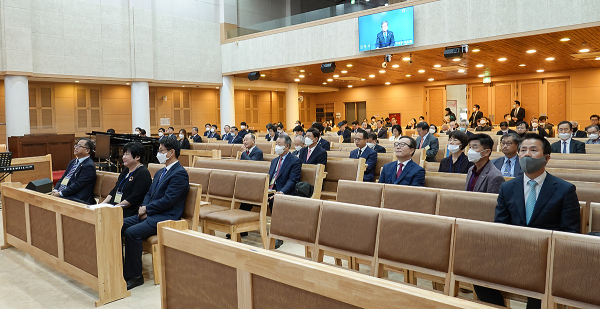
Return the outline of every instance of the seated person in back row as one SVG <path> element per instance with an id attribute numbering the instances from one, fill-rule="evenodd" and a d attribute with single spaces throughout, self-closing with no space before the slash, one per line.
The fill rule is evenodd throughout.
<path id="1" fill-rule="evenodd" d="M 304 139 L 304 143 L 306 147 L 303 148 L 299 151 L 298 158 L 300 158 L 302 164 L 321 164 L 325 165 L 327 162 L 327 152 L 317 144 L 320 137 L 319 131 L 315 128 L 311 127 L 306 132 Z"/>
<path id="2" fill-rule="evenodd" d="M 523 172 L 518 161 L 518 148 L 521 140 L 517 134 L 510 133 L 503 136 L 500 141 L 501 143 L 501 150 L 505 156 L 492 160 L 492 162 L 502 173 L 504 177 L 514 177 L 521 176 Z"/>
<path id="3" fill-rule="evenodd" d="M 398 160 L 384 165 L 380 176 L 379 183 L 415 186 L 424 186 L 425 182 L 425 170 L 412 160 L 417 144 L 413 138 L 408 136 L 403 136 L 400 140 L 394 143 L 395 150 L 395 154 Z"/>
<path id="4" fill-rule="evenodd" d="M 417 132 L 418 136 L 416 141 L 417 145 L 417 149 L 425 149 L 427 162 L 436 162 L 436 156 L 439 150 L 439 143 L 438 139 L 434 135 L 436 130 L 434 126 L 431 127 L 424 121 L 417 124 Z"/>
<path id="5" fill-rule="evenodd" d="M 139 209 L 138 214 L 125 218 L 122 228 L 122 236 L 124 237 L 125 255 L 123 266 L 123 276 L 127 283 L 127 290 L 131 289 L 144 283 L 142 272 L 142 240 L 157 234 L 157 223 L 166 220 L 180 220 L 183 213 L 189 187 L 189 178 L 187 172 L 177 159 L 180 153 L 179 144 L 176 138 L 167 136 L 159 139 L 160 146 L 157 155 L 158 162 L 167 166 L 155 172 L 153 181 Z"/>
<path id="6" fill-rule="evenodd" d="M 386 153 L 386 148 L 378 144 L 378 141 L 377 134 L 373 132 L 369 133 L 368 132 L 368 136 L 367 145 L 378 153 Z"/>
<path id="7" fill-rule="evenodd" d="M 94 142 L 87 138 L 82 138 L 74 146 L 74 154 L 76 158 L 70 161 L 63 175 L 57 183 L 52 193 L 53 196 L 62 197 L 71 200 L 87 204 L 96 204 L 93 194 L 96 180 L 96 171 L 94 163 L 90 157 L 91 152 L 94 151 Z"/>
<path id="8" fill-rule="evenodd" d="M 145 154 L 145 150 L 141 143 L 137 142 L 129 142 L 123 148 L 123 164 L 125 167 L 121 173 L 114 187 L 102 203 L 115 205 L 123 208 L 123 219 L 138 214 L 138 210 L 152 182 L 151 176 L 147 168 L 141 163 L 141 159 Z"/>
<path id="9" fill-rule="evenodd" d="M 377 160 L 377 152 L 371 148 L 367 146 L 368 133 L 360 128 L 354 137 L 355 144 L 358 148 L 351 151 L 349 158 L 353 159 L 364 158 L 366 162 L 367 166 L 363 178 L 363 182 L 373 182 Z"/>
<path id="10" fill-rule="evenodd" d="M 493 139 L 487 134 L 474 134 L 469 140 L 469 146 L 470 148 L 467 154 L 469 161 L 474 163 L 474 166 L 469 169 L 466 180 L 465 190 L 467 191 L 489 193 L 498 193 L 501 185 L 505 181 L 501 172 L 497 169 L 495 165 L 490 162 L 490 156 L 492 152 L 492 148 L 494 143 Z"/>
<path id="11" fill-rule="evenodd" d="M 312 127 L 318 130 L 320 134 L 320 136 L 318 140 L 318 145 L 326 151 L 330 151 L 330 142 L 323 138 L 324 131 L 324 127 L 322 123 L 316 122 L 314 123 L 313 123 Z"/>
<path id="12" fill-rule="evenodd" d="M 229 144 L 243 144 L 243 137 L 242 137 L 238 134 L 238 130 L 237 127 L 233 126 L 230 129 L 230 137 L 228 141 Z"/>
<path id="13" fill-rule="evenodd" d="M 343 121 L 340 121 L 338 124 L 339 130 L 337 133 L 338 136 L 342 136 L 342 143 L 350 143 L 351 141 L 351 131 L 347 128 L 347 124 Z"/>
<path id="14" fill-rule="evenodd" d="M 599 133 L 600 129 L 598 125 L 591 125 L 586 128 L 586 129 L 589 139 L 584 143 L 587 144 L 600 144 L 600 142 Z"/>
<path id="15" fill-rule="evenodd" d="M 253 133 L 249 133 L 244 136 L 243 141 L 243 145 L 241 149 L 241 155 L 240 160 L 244 160 L 263 161 L 263 154 L 262 150 L 255 146 L 255 136 Z"/>
<path id="16" fill-rule="evenodd" d="M 465 147 L 468 145 L 469 139 L 466 134 L 460 131 L 452 131 L 449 135 L 448 144 L 447 148 L 450 155 L 442 159 L 439 166 L 438 172 L 455 173 L 467 174 L 469 169 L 474 165 L 472 162 L 470 162 L 464 152 Z"/>
<path id="17" fill-rule="evenodd" d="M 573 131 L 572 123 L 568 121 L 563 121 L 558 124 L 557 131 L 558 135 L 561 140 L 554 143 L 551 146 L 552 153 L 579 153 L 586 154 L 585 143 L 572 139 L 573 135 L 572 133 Z"/>
<path id="18" fill-rule="evenodd" d="M 515 133 L 517 132 L 509 128 L 508 122 L 504 121 L 499 124 L 501 130 L 497 132 L 496 136 L 497 135 L 505 135 L 509 133 Z"/>
<path id="19" fill-rule="evenodd" d="M 305 142 L 305 138 L 304 137 L 300 135 L 301 136 L 295 136 L 293 142 L 293 144 L 295 151 L 292 152 L 292 154 L 298 157 L 299 157 L 300 150 L 303 148 Z"/>

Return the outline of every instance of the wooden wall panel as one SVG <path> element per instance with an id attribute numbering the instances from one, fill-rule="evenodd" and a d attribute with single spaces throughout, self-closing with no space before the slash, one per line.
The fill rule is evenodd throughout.
<path id="1" fill-rule="evenodd" d="M 566 81 L 548 81 L 547 84 L 547 114 L 550 119 L 566 119 Z"/>
<path id="2" fill-rule="evenodd" d="M 445 113 L 444 110 L 446 105 L 444 100 L 445 94 L 445 88 L 429 88 L 428 91 L 429 113 L 429 120 L 431 124 L 437 124 L 438 126 L 443 123 L 443 118 Z"/>
<path id="3" fill-rule="evenodd" d="M 540 103 L 540 81 L 534 81 L 532 82 L 523 82 L 520 84 L 519 91 L 521 107 L 525 109 L 525 116 L 524 121 L 528 122 L 534 117 L 539 117 Z"/>
<path id="4" fill-rule="evenodd" d="M 479 105 L 481 111 L 485 117 L 489 117 L 490 113 L 488 108 L 489 102 L 489 98 L 488 94 L 489 90 L 489 85 L 473 85 L 469 87 L 470 89 L 469 112 L 469 117 L 474 105 Z"/>
<path id="5" fill-rule="evenodd" d="M 504 84 L 502 85 L 494 85 L 495 97 L 494 95 L 495 103 L 495 119 L 494 123 L 498 124 L 504 120 L 504 114 L 509 114 L 512 108 L 513 99 L 512 98 L 512 84 Z"/>

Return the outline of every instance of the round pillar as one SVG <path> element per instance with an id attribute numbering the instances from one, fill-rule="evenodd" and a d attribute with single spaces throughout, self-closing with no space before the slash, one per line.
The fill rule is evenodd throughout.
<path id="1" fill-rule="evenodd" d="M 131 82 L 131 98 L 132 120 L 132 128 L 131 132 L 133 133 L 136 127 L 139 127 L 145 129 L 149 137 L 150 133 L 150 120 L 149 97 L 149 86 L 148 82 Z"/>
<path id="2" fill-rule="evenodd" d="M 7 138 L 13 136 L 22 136 L 30 133 L 29 103 L 28 76 L 5 76 L 4 80 L 5 92 L 5 102 L 6 134 Z"/>
<path id="3" fill-rule="evenodd" d="M 221 130 L 223 134 L 223 128 L 225 125 L 234 126 L 235 124 L 235 112 L 234 89 L 234 84 L 233 77 L 229 76 L 223 76 L 223 84 L 220 90 L 220 122 L 221 126 L 220 130 Z"/>

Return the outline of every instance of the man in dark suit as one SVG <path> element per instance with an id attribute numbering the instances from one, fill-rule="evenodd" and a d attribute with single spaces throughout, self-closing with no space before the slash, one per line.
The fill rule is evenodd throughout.
<path id="1" fill-rule="evenodd" d="M 63 197 L 70 200 L 88 204 L 96 204 L 95 200 L 93 196 L 93 192 L 96 180 L 96 171 L 94 163 L 90 157 L 90 153 L 94 150 L 94 144 L 89 138 L 81 138 L 74 147 L 74 154 L 76 158 L 70 161 L 63 175 L 57 183 L 52 193 L 53 196 Z"/>
<path id="2" fill-rule="evenodd" d="M 227 141 L 228 141 L 232 138 L 232 134 L 230 133 L 230 129 L 231 130 L 229 125 L 225 125 L 224 128 L 224 132 L 222 136 L 222 140 Z"/>
<path id="3" fill-rule="evenodd" d="M 174 127 L 170 126 L 172 127 L 168 127 L 166 133 L 167 136 L 175 137 L 176 138 L 175 134 L 174 133 Z"/>
<path id="4" fill-rule="evenodd" d="M 363 180 L 365 182 L 373 182 L 374 180 L 375 169 L 377 161 L 377 152 L 371 148 L 367 146 L 368 134 L 365 130 L 359 129 L 358 133 L 355 134 L 355 144 L 358 148 L 350 152 L 349 158 L 354 159 L 365 158 L 367 167 L 364 173 Z"/>
<path id="5" fill-rule="evenodd" d="M 142 272 L 142 240 L 157 234 L 157 223 L 166 220 L 179 220 L 183 214 L 185 202 L 189 188 L 189 178 L 187 172 L 177 159 L 180 153 L 177 140 L 170 137 L 162 137 L 159 141 L 160 145 L 157 157 L 159 162 L 166 166 L 156 172 L 151 186 L 143 201 L 142 205 L 139 209 L 138 214 L 125 218 L 122 229 L 122 234 L 124 238 L 125 256 L 123 267 L 123 274 L 126 281 L 128 290 L 144 283 Z"/>
<path id="6" fill-rule="evenodd" d="M 475 128 L 478 126 L 479 122 L 479 120 L 483 117 L 483 113 L 479 110 L 480 108 L 481 107 L 477 104 L 475 104 L 473 108 L 473 111 L 469 119 L 469 121 L 471 128 Z"/>
<path id="7" fill-rule="evenodd" d="M 511 119 L 516 123 L 523 120 L 525 117 L 525 109 L 521 108 L 521 104 L 520 101 L 514 101 L 513 108 L 511 111 Z"/>
<path id="8" fill-rule="evenodd" d="M 210 133 L 211 125 L 212 124 L 208 123 L 205 125 L 205 129 L 204 136 L 207 136 L 207 138 Z"/>
<path id="9" fill-rule="evenodd" d="M 302 148 L 299 152 L 298 156 L 300 159 L 302 164 L 321 164 L 325 165 L 327 162 L 327 152 L 318 145 L 318 140 L 320 136 L 319 132 L 316 128 L 310 127 L 306 132 L 304 138 L 306 147 Z"/>
<path id="10" fill-rule="evenodd" d="M 240 134 L 240 138 L 243 139 L 244 136 L 248 133 L 247 128 L 248 130 L 247 124 L 245 122 L 241 122 L 240 125 L 240 129 L 238 133 L 239 136 Z"/>
<path id="11" fill-rule="evenodd" d="M 372 132 L 367 134 L 369 135 L 368 136 L 367 145 L 378 153 L 386 153 L 386 148 L 383 147 L 378 144 L 378 141 L 377 134 L 376 134 Z"/>
<path id="12" fill-rule="evenodd" d="M 237 127 L 233 126 L 232 128 L 231 126 L 230 133 L 231 135 L 228 141 L 228 144 L 242 144 L 243 142 L 243 137 L 242 137 L 238 134 L 238 130 Z"/>
<path id="13" fill-rule="evenodd" d="M 572 126 L 573 130 L 573 137 L 578 138 L 585 138 L 587 137 L 587 133 L 584 131 L 578 130 L 578 122 L 576 121 L 571 121 Z"/>
<path id="14" fill-rule="evenodd" d="M 318 145 L 326 151 L 330 151 L 330 142 L 324 139 L 323 140 L 324 132 L 325 128 L 323 124 L 319 122 L 316 122 L 312 124 L 312 127 L 318 130 L 320 134 L 320 136 L 318 140 Z"/>
<path id="15" fill-rule="evenodd" d="M 534 133 L 538 134 L 543 137 L 548 137 L 549 135 L 547 131 L 543 128 L 539 126 L 538 118 L 534 117 L 531 120 L 530 127 L 530 131 Z"/>
<path id="16" fill-rule="evenodd" d="M 463 132 L 464 133 L 468 135 L 466 136 L 470 138 L 473 134 L 472 132 L 468 131 L 468 123 L 466 119 L 461 119 L 459 126 L 459 131 Z"/>
<path id="17" fill-rule="evenodd" d="M 561 141 L 556 142 L 551 145 L 551 149 L 552 153 L 586 153 L 585 147 L 585 143 L 572 139 L 572 123 L 568 121 L 563 121 L 558 124 L 557 132 L 559 137 Z"/>
<path id="18" fill-rule="evenodd" d="M 216 140 L 220 140 L 221 139 L 217 131 L 218 130 L 217 125 L 212 125 L 210 129 L 210 131 L 207 137 L 210 138 L 216 138 Z"/>
<path id="19" fill-rule="evenodd" d="M 417 134 L 419 135 L 416 140 L 417 144 L 417 149 L 425 149 L 426 153 L 426 161 L 431 162 L 436 162 L 436 156 L 439 150 L 439 143 L 438 139 L 434 135 L 429 132 L 430 126 L 425 122 L 421 122 L 417 124 Z"/>
<path id="20" fill-rule="evenodd" d="M 504 117 L 504 121 L 507 122 L 509 127 L 514 127 L 516 126 L 516 122 L 512 120 L 512 118 L 510 114 L 505 114 Z"/>
<path id="21" fill-rule="evenodd" d="M 413 138 L 408 136 L 402 136 L 398 141 L 394 143 L 395 150 L 395 154 L 398 160 L 397 161 L 385 164 L 380 175 L 379 183 L 403 185 L 416 186 L 424 186 L 425 182 L 425 170 L 416 163 L 412 161 L 412 157 L 415 151 L 417 144 Z"/>
<path id="22" fill-rule="evenodd" d="M 305 142 L 305 138 L 303 136 L 299 135 L 298 135 L 294 137 L 293 144 L 295 150 L 291 153 L 294 155 L 298 157 L 299 155 L 300 150 L 303 148 Z"/>
<path id="23" fill-rule="evenodd" d="M 378 48 L 391 47 L 395 46 L 395 41 L 394 36 L 392 31 L 388 31 L 388 23 L 387 21 L 383 21 L 381 25 L 381 27 L 382 31 L 377 34 L 376 42 L 375 47 Z"/>
<path id="24" fill-rule="evenodd" d="M 496 136 L 497 135 L 505 135 L 509 133 L 515 133 L 516 135 L 516 131 L 509 129 L 509 124 L 505 121 L 504 121 L 500 123 L 500 126 L 501 130 L 497 132 Z"/>
<path id="25" fill-rule="evenodd" d="M 387 128 L 383 126 L 383 122 L 382 120 L 378 120 L 376 125 L 377 127 L 376 132 L 379 139 L 387 139 Z"/>
<path id="26" fill-rule="evenodd" d="M 575 233 L 580 233 L 580 208 L 575 186 L 546 172 L 545 167 L 550 158 L 551 146 L 547 140 L 537 134 L 527 133 L 521 143 L 519 153 L 519 162 L 525 173 L 503 184 L 499 192 L 495 214 L 495 222 L 513 225 Z M 480 300 L 504 307 L 504 299 L 499 291 L 483 287 L 475 286 L 476 293 Z M 542 302 L 538 299 L 528 298 L 527 308 L 540 308 Z"/>
<path id="27" fill-rule="evenodd" d="M 520 141 L 519 136 L 515 133 L 509 133 L 501 137 L 501 149 L 504 155 L 505 156 L 492 160 L 492 162 L 496 167 L 500 171 L 504 177 L 515 177 L 519 176 L 523 174 L 518 159 L 518 148 Z"/>
<path id="28" fill-rule="evenodd" d="M 193 127 L 192 130 L 192 139 L 194 143 L 201 143 L 202 141 L 201 135 L 200 137 L 198 133 L 198 129 L 197 127 Z"/>
<path id="29" fill-rule="evenodd" d="M 470 148 L 467 154 L 469 161 L 475 164 L 469 169 L 466 180 L 465 190 L 467 191 L 487 193 L 498 193 L 501 185 L 505 181 L 502 174 L 490 160 L 490 156 L 492 152 L 492 148 L 494 143 L 493 139 L 487 134 L 474 134 L 469 140 L 469 146 Z"/>
<path id="30" fill-rule="evenodd" d="M 339 137 L 340 134 L 343 138 L 342 144 L 343 143 L 350 143 L 351 141 L 351 131 L 347 129 L 347 125 L 344 121 L 340 121 L 338 124 L 339 130 L 337 133 Z"/>
<path id="31" fill-rule="evenodd" d="M 244 160 L 263 161 L 263 154 L 262 150 L 255 146 L 255 135 L 249 132 L 243 139 L 243 145 L 241 149 L 242 153 L 240 159 Z"/>

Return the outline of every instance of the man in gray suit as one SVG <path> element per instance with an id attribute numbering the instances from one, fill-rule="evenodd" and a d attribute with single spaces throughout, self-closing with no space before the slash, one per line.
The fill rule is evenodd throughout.
<path id="1" fill-rule="evenodd" d="M 501 172 L 504 177 L 516 177 L 521 176 L 523 172 L 519 163 L 519 159 L 517 153 L 518 148 L 520 143 L 520 137 L 515 133 L 508 133 L 503 135 L 501 139 L 501 149 L 505 156 L 492 160 L 492 162 L 496 167 Z"/>
<path id="2" fill-rule="evenodd" d="M 430 131 L 430 126 L 424 121 L 417 124 L 416 129 L 419 136 L 418 136 L 416 140 L 417 144 L 417 149 L 425 149 L 426 153 L 426 162 L 436 162 L 436 156 L 439 150 L 439 142 L 437 138 Z"/>
<path id="3" fill-rule="evenodd" d="M 263 161 L 263 152 L 259 148 L 255 146 L 255 136 L 253 133 L 249 133 L 244 136 L 243 141 L 243 145 L 241 149 L 242 153 L 240 159 L 242 160 L 246 160 Z"/>
<path id="4" fill-rule="evenodd" d="M 474 134 L 469 141 L 469 146 L 470 148 L 467 154 L 469 161 L 474 163 L 475 165 L 469 169 L 466 180 L 466 185 L 465 190 L 467 191 L 487 193 L 498 193 L 501 185 L 505 181 L 501 172 L 489 160 L 494 142 L 492 138 L 486 134 Z"/>

